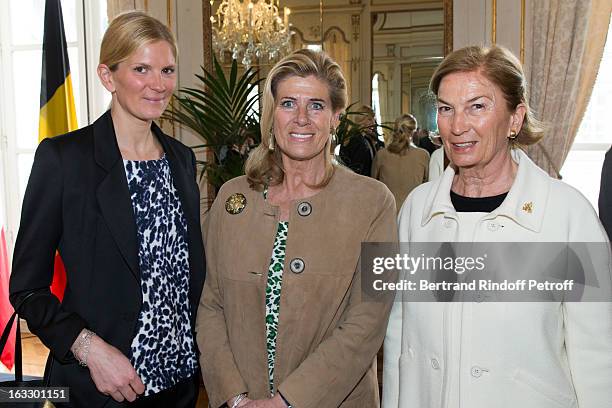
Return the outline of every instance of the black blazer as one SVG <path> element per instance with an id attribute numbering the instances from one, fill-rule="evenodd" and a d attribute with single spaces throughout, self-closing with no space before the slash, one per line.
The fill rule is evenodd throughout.
<path id="1" fill-rule="evenodd" d="M 364 135 L 359 134 L 350 137 L 346 144 L 341 145 L 339 153 L 340 158 L 343 164 L 348 167 L 356 173 L 369 177 L 371 174 L 371 170 L 373 159 L 373 148 L 371 148 L 369 143 Z"/>
<path id="2" fill-rule="evenodd" d="M 91 125 L 65 135 L 43 140 L 37 149 L 22 208 L 21 222 L 15 248 L 10 286 L 10 300 L 15 306 L 28 294 L 35 291 L 18 309 L 20 316 L 26 319 L 29 327 L 51 351 L 45 372 L 45 379 L 49 385 L 70 386 L 70 402 L 77 406 L 103 406 L 110 399 L 97 391 L 87 368 L 80 367 L 69 349 L 82 329 L 86 327 L 130 357 L 130 348 L 142 302 L 138 253 L 137 229 L 123 164 L 109 110 Z M 187 222 L 190 270 L 190 298 L 192 330 L 205 276 L 205 264 L 199 217 L 199 191 L 196 183 L 195 156 L 190 149 L 165 134 L 153 123 L 152 130 L 164 149 Z M 51 283 L 56 248 L 60 254 L 66 267 L 67 285 L 62 304 L 48 290 Z"/>

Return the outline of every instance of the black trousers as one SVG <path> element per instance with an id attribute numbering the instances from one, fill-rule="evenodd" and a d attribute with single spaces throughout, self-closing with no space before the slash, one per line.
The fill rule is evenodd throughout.
<path id="1" fill-rule="evenodd" d="M 135 402 L 126 404 L 126 406 L 138 408 L 166 408 L 170 407 L 183 408 L 195 408 L 199 391 L 199 375 L 198 373 L 193 376 L 178 383 L 174 386 L 151 396 L 143 397 L 138 398 Z"/>
<path id="2" fill-rule="evenodd" d="M 174 386 L 159 393 L 145 397 L 140 397 L 131 403 L 126 400 L 122 402 L 115 401 L 112 397 L 108 397 L 101 407 L 105 408 L 158 408 L 168 408 L 172 407 L 181 408 L 195 408 L 199 392 L 199 372 L 193 376 L 178 383 Z M 89 408 L 95 406 L 100 406 L 81 400 L 80 402 L 72 401 L 69 403 L 55 403 L 56 408 Z"/>

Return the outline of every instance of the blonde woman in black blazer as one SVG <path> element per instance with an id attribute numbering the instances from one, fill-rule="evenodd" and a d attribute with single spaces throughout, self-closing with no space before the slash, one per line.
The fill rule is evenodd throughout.
<path id="1" fill-rule="evenodd" d="M 119 15 L 110 25 L 102 42 L 98 74 L 105 88 L 112 93 L 111 109 L 91 125 L 66 135 L 44 140 L 38 147 L 23 204 L 21 224 L 16 244 L 10 286 L 11 300 L 31 329 L 51 351 L 45 372 L 45 380 L 49 385 L 70 387 L 70 405 L 93 407 L 122 405 L 123 401 L 134 401 L 139 394 L 138 406 L 194 406 L 197 396 L 197 352 L 193 331 L 195 314 L 205 276 L 203 249 L 199 219 L 199 193 L 195 178 L 195 158 L 191 150 L 162 132 L 153 122 L 164 110 L 176 84 L 176 46 L 170 31 L 158 21 L 141 12 Z M 67 286 L 62 304 L 49 290 L 53 272 L 53 260 L 56 249 L 61 255 L 67 271 Z"/>

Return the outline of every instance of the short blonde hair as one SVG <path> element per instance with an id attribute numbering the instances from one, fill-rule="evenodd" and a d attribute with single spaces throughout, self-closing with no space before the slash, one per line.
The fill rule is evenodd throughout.
<path id="1" fill-rule="evenodd" d="M 403 114 L 395 120 L 394 128 L 391 137 L 391 142 L 387 148 L 392 153 L 403 155 L 410 146 L 410 142 L 417 127 L 417 120 L 412 114 Z"/>
<path id="2" fill-rule="evenodd" d="M 170 46 L 175 60 L 178 55 L 177 47 L 175 39 L 168 27 L 156 19 L 141 11 L 130 11 L 119 15 L 112 20 L 105 33 L 102 40 L 100 52 L 99 63 L 107 65 L 111 71 L 115 71 L 120 63 L 128 58 L 134 52 L 143 45 L 159 41 L 166 41 Z"/>
<path id="3" fill-rule="evenodd" d="M 447 75 L 458 72 L 479 72 L 492 82 L 502 91 L 509 111 L 514 112 L 519 104 L 523 104 L 526 108 L 526 114 L 521 128 L 517 135 L 516 142 L 523 145 L 529 145 L 537 143 L 543 136 L 540 122 L 536 120 L 529 106 L 526 79 L 520 61 L 506 48 L 499 46 L 494 46 L 489 48 L 480 46 L 470 46 L 456 50 L 448 55 L 437 68 L 432 77 L 430 84 L 431 91 L 437 96 L 442 79 Z"/>
<path id="4" fill-rule="evenodd" d="M 281 183 L 284 178 L 284 171 L 282 164 L 281 154 L 278 148 L 273 151 L 269 151 L 269 140 L 273 127 L 277 90 L 279 83 L 288 77 L 297 76 L 303 78 L 313 76 L 327 85 L 332 111 L 337 114 L 346 108 L 347 97 L 346 81 L 339 65 L 325 53 L 306 49 L 300 49 L 285 57 L 272 68 L 266 79 L 262 95 L 262 111 L 260 125 L 262 140 L 260 145 L 251 152 L 245 164 L 245 171 L 251 188 L 260 191 L 267 185 L 275 185 Z M 318 185 L 311 187 L 324 187 L 330 180 L 334 171 L 331 148 L 331 138 L 327 142 L 325 148 L 325 155 L 326 171 L 323 181 Z"/>

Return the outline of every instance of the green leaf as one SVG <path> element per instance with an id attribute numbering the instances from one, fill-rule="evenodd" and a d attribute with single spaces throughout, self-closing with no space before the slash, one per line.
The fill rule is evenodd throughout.
<path id="1" fill-rule="evenodd" d="M 211 73 L 202 67 L 202 74 L 195 74 L 200 86 L 180 88 L 174 98 L 177 103 L 169 107 L 162 117 L 190 129 L 203 141 L 191 149 L 211 148 L 214 160 L 196 161 L 202 173 L 206 175 L 210 183 L 218 189 L 225 181 L 244 173 L 244 163 L 247 157 L 244 147 L 249 139 L 249 145 L 254 141 L 256 145 L 260 143 L 261 138 L 258 114 L 252 114 L 251 109 L 260 101 L 261 93 L 251 95 L 252 90 L 260 85 L 264 79 L 257 79 L 259 72 L 248 68 L 240 75 L 237 61 L 232 61 L 228 79 L 220 63 L 214 58 L 213 69 Z"/>

